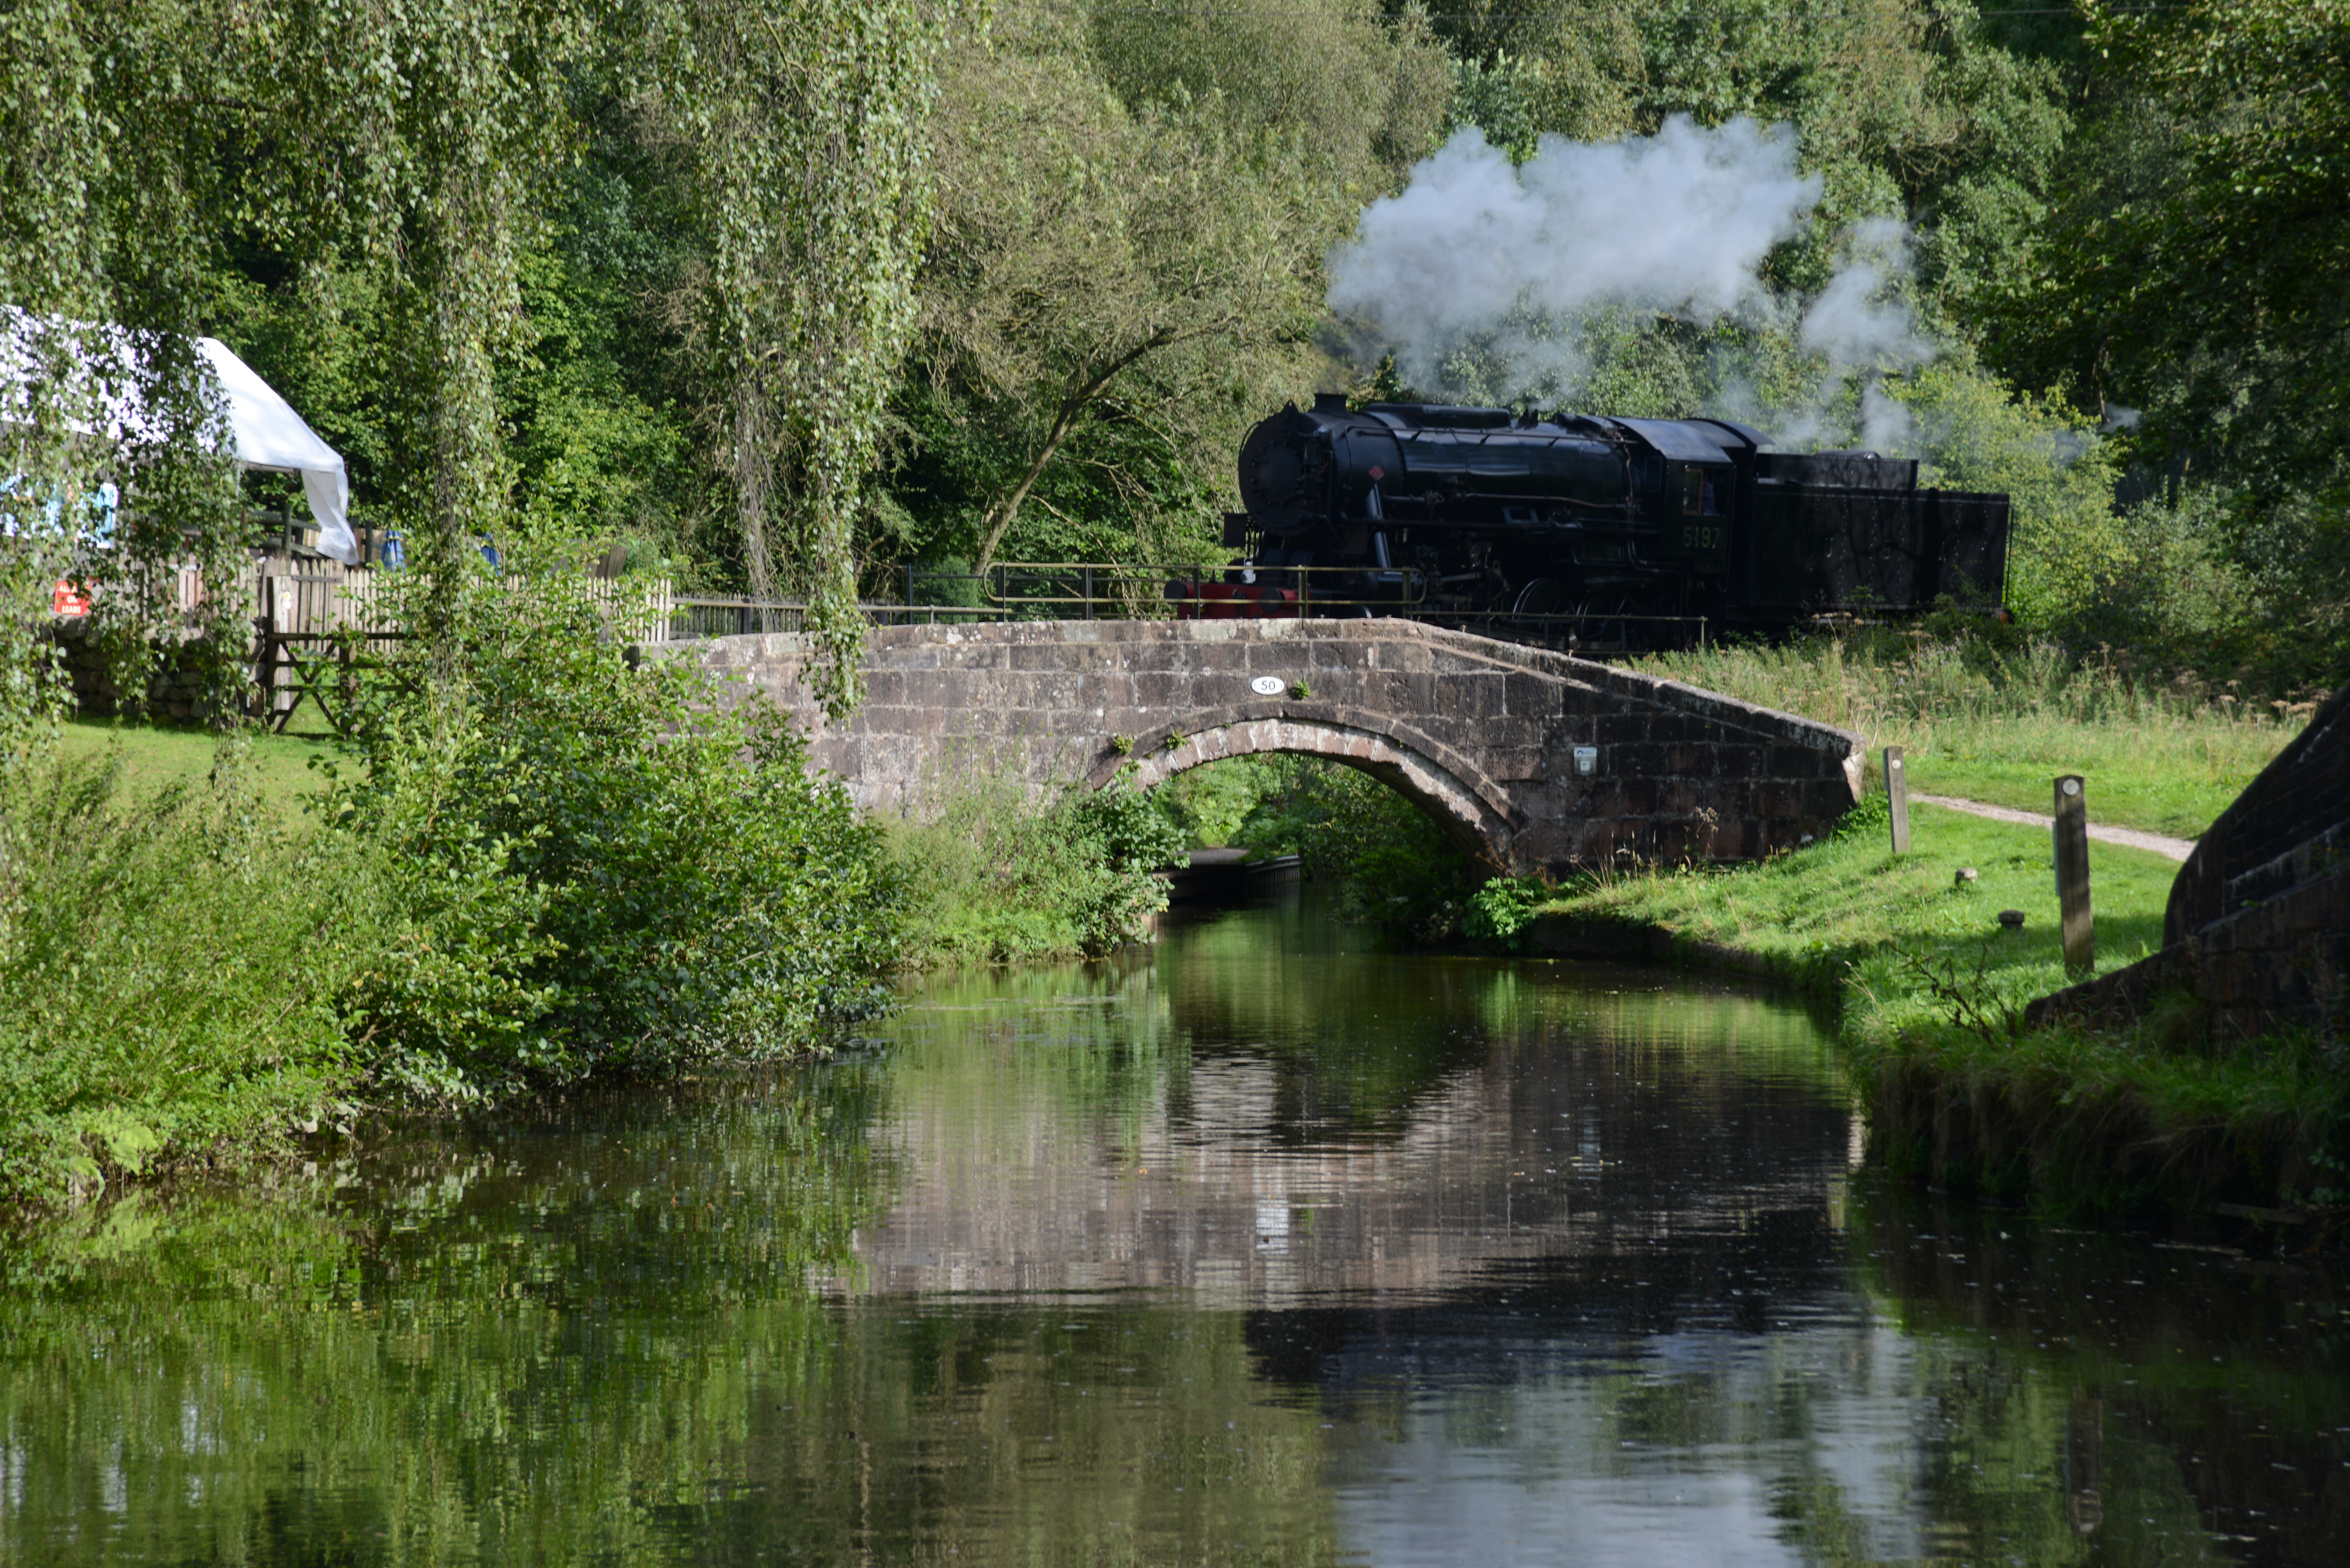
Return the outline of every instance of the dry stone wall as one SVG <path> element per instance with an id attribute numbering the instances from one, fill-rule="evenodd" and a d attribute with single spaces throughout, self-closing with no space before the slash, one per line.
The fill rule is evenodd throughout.
<path id="1" fill-rule="evenodd" d="M 699 658 L 724 680 L 765 691 L 811 729 L 815 763 L 844 779 L 867 810 L 919 811 L 966 771 L 1008 773 L 1037 790 L 1072 780 L 1101 786 L 1128 770 L 1142 788 L 1219 758 L 1275 751 L 1325 755 L 1379 776 L 1430 810 L 1466 846 L 1502 867 L 1561 874 L 1627 854 L 1656 860 L 1756 858 L 1825 834 L 1859 795 L 1859 739 L 1841 730 L 1594 662 L 1403 621 L 1102 621 L 883 628 L 869 633 L 864 669 L 868 701 L 847 725 L 826 723 L 797 682 L 810 650 L 795 634 L 724 638 L 654 654 Z"/>

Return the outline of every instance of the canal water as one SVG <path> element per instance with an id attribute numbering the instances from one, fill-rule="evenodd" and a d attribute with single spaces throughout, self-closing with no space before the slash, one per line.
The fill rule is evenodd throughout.
<path id="1" fill-rule="evenodd" d="M 1862 1129 L 1823 1020 L 1797 1001 L 1647 971 L 1393 954 L 1297 901 L 1195 920 L 1125 962 L 932 981 L 860 1053 L 826 1067 L 643 1087 L 391 1140 L 232 1190 L 143 1196 L 0 1238 L 0 1564 L 512 1563 L 1529 1564 L 2342 1563 L 2350 1551 L 2350 1386 L 2336 1283 L 2297 1259 L 2084 1233 L 1884 1186 L 1862 1168 Z"/>

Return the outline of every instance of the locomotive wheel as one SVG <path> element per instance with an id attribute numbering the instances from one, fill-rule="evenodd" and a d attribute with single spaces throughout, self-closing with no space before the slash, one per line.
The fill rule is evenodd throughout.
<path id="1" fill-rule="evenodd" d="M 1537 578 L 1526 584 L 1515 598 L 1511 613 L 1517 616 L 1548 616 L 1560 612 L 1566 604 L 1566 591 L 1562 584 L 1552 578 Z"/>
<path id="2" fill-rule="evenodd" d="M 1587 599 L 1576 607 L 1575 639 L 1582 648 L 1596 651 L 1629 651 L 1630 623 L 1623 618 L 1630 610 L 1630 601 L 1620 597 Z"/>

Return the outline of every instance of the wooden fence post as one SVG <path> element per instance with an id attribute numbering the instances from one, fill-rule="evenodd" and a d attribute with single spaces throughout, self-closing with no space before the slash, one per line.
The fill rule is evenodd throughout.
<path id="1" fill-rule="evenodd" d="M 1910 846 L 1909 803 L 1903 747 L 1886 747 L 1883 755 L 1886 784 L 1888 797 L 1891 852 L 1895 856 L 1907 855 Z"/>
<path id="2" fill-rule="evenodd" d="M 2054 780 L 2054 845 L 2064 958 L 2068 970 L 2085 971 L 2095 967 L 2094 928 L 2084 779 L 2078 775 L 2064 775 Z"/>

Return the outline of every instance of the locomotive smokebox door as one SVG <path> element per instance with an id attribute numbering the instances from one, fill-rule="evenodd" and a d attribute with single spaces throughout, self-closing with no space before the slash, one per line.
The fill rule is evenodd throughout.
<path id="1" fill-rule="evenodd" d="M 1689 464 L 1681 467 L 1671 526 L 1674 545 L 1693 571 L 1719 575 L 1729 570 L 1732 469 L 1728 466 Z"/>
<path id="2" fill-rule="evenodd" d="M 1265 534 L 1283 538 L 1321 521 L 1326 511 L 1332 454 L 1331 440 L 1315 419 L 1291 407 L 1259 424 L 1244 441 L 1238 464 L 1239 489 L 1250 515 Z"/>

